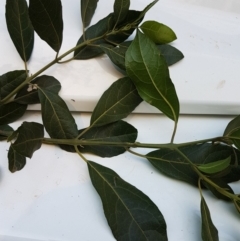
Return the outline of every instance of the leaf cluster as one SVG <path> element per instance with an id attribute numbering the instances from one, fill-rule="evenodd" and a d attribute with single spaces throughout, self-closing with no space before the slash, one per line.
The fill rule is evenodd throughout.
<path id="1" fill-rule="evenodd" d="M 42 144 L 54 144 L 69 152 L 75 152 L 86 162 L 92 183 L 101 198 L 105 215 L 114 237 L 118 240 L 126 241 L 131 240 L 168 240 L 167 233 L 167 225 L 161 212 L 151 199 L 135 187 L 125 181 L 114 171 L 87 159 L 83 154 L 88 153 L 107 158 L 119 155 L 127 151 L 148 161 L 160 172 L 172 178 L 184 181 L 199 188 L 201 197 L 200 204 L 200 210 L 202 217 L 202 240 L 219 240 L 218 231 L 212 221 L 210 211 L 203 196 L 202 188 L 207 188 L 218 198 L 232 202 L 240 213 L 240 199 L 239 194 L 235 194 L 228 183 L 240 180 L 240 116 L 234 118 L 225 129 L 223 136 L 187 143 L 174 144 L 174 137 L 177 130 L 180 108 L 177 92 L 170 76 L 169 67 L 185 57 L 180 51 L 169 44 L 177 39 L 176 34 L 170 27 L 152 20 L 143 22 L 145 14 L 159 1 L 155 0 L 140 11 L 130 9 L 130 0 L 115 0 L 112 12 L 95 24 L 90 26 L 92 18 L 98 5 L 98 0 L 80 0 L 83 31 L 75 46 L 64 54 L 59 55 L 63 39 L 63 28 L 62 5 L 60 0 L 29 0 L 29 7 L 26 0 L 6 0 L 6 23 L 10 37 L 24 64 L 24 70 L 12 70 L 0 76 L 0 139 L 10 142 L 8 154 L 9 169 L 12 173 L 21 170 L 26 164 L 27 158 L 32 158 L 34 152 L 41 148 Z M 96 57 L 102 54 L 106 54 L 115 67 L 122 73 L 123 77 L 117 80 L 103 93 L 91 115 L 89 125 L 79 129 L 76 122 L 64 101 L 59 94 L 61 89 L 61 83 L 53 76 L 41 75 L 44 71 L 53 65 L 60 63 L 62 59 L 70 54 L 74 55 L 69 60 L 83 60 Z M 170 143 L 160 144 L 141 143 L 137 142 L 138 130 L 124 119 L 143 101 L 155 107 L 175 124 Z M 48 44 L 56 54 L 53 60 L 33 75 L 29 75 L 28 62 L 32 54 L 34 43 L 34 33 L 38 34 L 42 40 Z M 37 103 L 41 105 L 42 124 L 33 122 L 23 122 L 21 126 L 15 130 L 9 125 L 24 115 L 28 106 Z M 145 155 L 138 153 L 132 150 L 139 147 L 157 149 Z M 49 137 L 44 137 L 44 130 L 48 133 Z"/>

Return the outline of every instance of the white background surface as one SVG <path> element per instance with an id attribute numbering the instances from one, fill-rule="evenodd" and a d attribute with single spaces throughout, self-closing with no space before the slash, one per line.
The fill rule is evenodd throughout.
<path id="1" fill-rule="evenodd" d="M 0 170 L 0 234 L 21 237 L 31 239 L 65 241 L 92 241 L 99 240 L 110 241 L 114 240 L 103 213 L 100 200 L 90 181 L 86 164 L 75 154 L 64 152 L 57 147 L 45 146 L 35 153 L 32 159 L 27 161 L 27 165 L 22 171 L 12 174 L 8 171 L 7 157 L 8 143 L 3 142 L 0 146 L 1 155 Z M 239 50 L 240 19 L 239 15 L 240 5 L 238 1 L 208 0 L 162 0 L 147 14 L 146 19 L 153 19 L 166 24 L 173 28 L 179 38 L 173 45 L 181 50 L 185 56 L 184 60 L 169 69 L 177 90 L 182 107 L 182 113 L 213 113 L 238 114 L 240 98 L 238 90 L 240 72 L 239 63 Z M 185 183 L 176 181 L 162 175 L 145 160 L 133 156 L 128 153 L 111 159 L 103 159 L 90 155 L 86 156 L 91 160 L 100 163 L 113 169 L 124 179 L 134 185 L 148 195 L 159 208 L 165 217 L 168 227 L 168 233 L 169 241 L 200 241 L 200 196 L 197 189 Z M 102 92 L 114 81 L 121 76 L 113 67 L 105 56 L 89 61 L 77 61 L 64 65 L 51 67 L 45 74 L 53 75 L 61 81 L 63 88 L 61 94 L 72 110 L 91 111 Z M 228 122 L 231 118 L 227 116 L 181 116 L 175 141 L 182 142 L 218 136 L 222 134 Z M 211 211 L 213 220 L 218 229 L 221 241 L 240 241 L 239 216 L 232 205 L 216 199 L 207 190 L 204 195 Z M 161 143 L 170 141 L 173 123 L 162 115 L 150 114 L 133 114 L 127 120 L 137 128 L 139 132 L 138 142 Z M 24 67 L 6 31 L 4 16 L 4 9 L 5 1 L 1 1 L 0 12 L 0 26 L 1 40 L 0 57 L 0 74 Z M 79 11 L 79 1 L 73 0 L 69 1 L 63 0 L 63 5 L 65 28 L 62 52 L 75 45 L 81 34 L 81 25 Z M 36 44 L 29 66 L 32 74 L 53 59 L 55 54 L 46 44 L 40 41 L 36 35 Z M 93 22 L 106 15 L 107 6 L 114 1 L 101 0 Z M 40 112 L 30 112 L 12 126 L 16 129 L 23 120 L 41 122 Z M 79 129 L 88 126 L 90 115 L 74 113 Z M 131 8 L 142 9 L 150 2 L 142 0 L 132 0 Z M 239 182 L 231 184 L 235 192 L 240 192 Z M 146 105 L 139 110 L 147 112 L 155 110 Z M 0 241 L 12 241 L 17 239 L 0 236 Z M 147 153 L 146 149 L 139 152 Z"/>

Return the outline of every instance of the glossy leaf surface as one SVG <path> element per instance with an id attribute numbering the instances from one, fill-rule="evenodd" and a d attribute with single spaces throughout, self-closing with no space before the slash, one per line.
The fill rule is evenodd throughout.
<path id="1" fill-rule="evenodd" d="M 28 61 L 31 55 L 33 49 L 34 41 L 34 30 L 28 15 L 28 8 L 26 0 L 20 0 L 16 1 L 12 0 L 7 0 L 6 3 L 6 20 L 8 31 L 13 42 L 20 56 L 24 62 Z"/>
<path id="2" fill-rule="evenodd" d="M 231 121 L 230 121 L 226 128 L 224 132 L 224 136 L 229 138 L 239 150 L 240 148 L 240 115 L 236 117 Z"/>
<path id="3" fill-rule="evenodd" d="M 104 125 L 110 123 L 120 120 L 126 117 L 140 104 L 142 100 L 138 94 L 135 86 L 128 77 L 124 77 L 114 82 L 102 95 L 93 111 L 91 118 L 90 124 L 96 126 Z"/>
<path id="4" fill-rule="evenodd" d="M 120 23 L 124 20 L 127 15 L 129 8 L 130 4 L 130 0 L 115 0 L 114 5 L 114 19 L 116 23 Z"/>
<path id="5" fill-rule="evenodd" d="M 140 95 L 145 101 L 159 109 L 161 111 L 171 119 L 177 122 L 179 114 L 179 103 L 175 88 L 170 78 L 168 68 L 166 63 L 163 57 L 159 55 L 159 51 L 153 42 L 145 35 L 138 31 L 136 38 L 134 40 L 128 49 L 126 53 L 125 60 L 126 68 L 128 76 L 132 79 Z"/>
<path id="6" fill-rule="evenodd" d="M 32 122 L 23 122 L 22 125 L 15 131 L 18 133 L 16 141 L 12 144 L 12 148 L 17 152 L 23 156 L 31 158 L 34 152 L 40 148 L 42 144 L 42 139 L 44 136 L 44 130 L 43 125 L 38 123 Z"/>
<path id="7" fill-rule="evenodd" d="M 127 142 L 134 143 L 137 137 L 138 132 L 136 128 L 126 122 L 122 121 L 118 121 L 110 124 L 99 127 L 94 127 L 89 130 L 82 136 L 80 137 L 84 140 L 89 141 L 95 141 L 101 144 L 101 142 Z M 127 150 L 123 147 L 117 147 L 109 145 L 110 146 L 92 145 L 93 146 L 86 145 L 84 145 L 78 149 L 82 152 L 89 152 L 102 157 L 109 157 L 116 156 L 125 152 Z M 80 131 L 80 133 L 85 130 L 85 129 Z"/>
<path id="8" fill-rule="evenodd" d="M 118 241 L 143 241 L 156 240 L 167 241 L 166 224 L 163 216 L 155 204 L 143 193 L 135 187 L 125 181 L 116 173 L 110 169 L 88 160 L 88 168 L 92 183 L 101 198 L 105 215 L 114 236 Z"/>
<path id="9" fill-rule="evenodd" d="M 14 130 L 13 129 L 13 128 L 8 125 L 0 125 L 0 141 L 3 140 L 7 139 L 7 137 L 11 135 Z"/>
<path id="10" fill-rule="evenodd" d="M 86 27 L 84 28 L 88 27 L 91 21 L 97 7 L 98 0 L 81 0 L 81 14 L 83 26 Z"/>
<path id="11" fill-rule="evenodd" d="M 40 87 L 48 90 L 56 94 L 60 91 L 61 87 L 61 85 L 59 81 L 55 78 L 52 76 L 43 75 L 36 78 L 32 81 L 30 85 L 28 85 L 19 91 L 16 96 L 14 100 L 15 102 L 23 104 L 35 104 L 40 103 L 40 99 L 39 101 L 37 86 L 41 86 Z"/>
<path id="12" fill-rule="evenodd" d="M 105 43 L 104 36 L 109 30 L 113 28 L 113 22 L 112 20 L 113 14 L 109 14 L 109 15 L 98 22 L 94 25 L 91 26 L 86 30 L 85 35 L 85 40 L 83 35 L 78 41 L 77 44 L 78 45 L 82 43 L 86 40 L 91 40 L 97 37 L 102 37 L 94 42 L 94 45 L 97 45 Z M 74 51 L 74 58 L 77 59 L 87 59 L 98 56 L 98 55 L 103 53 L 103 52 L 100 47 L 97 46 L 85 45 L 80 48 Z"/>
<path id="13" fill-rule="evenodd" d="M 160 51 L 161 54 L 164 58 L 168 66 L 170 66 L 176 63 L 182 59 L 184 58 L 184 56 L 182 52 L 176 48 L 170 45 L 165 44 L 163 45 L 157 45 L 157 47 Z"/>
<path id="14" fill-rule="evenodd" d="M 209 174 L 214 174 L 222 171 L 229 167 L 231 160 L 231 156 L 226 158 L 225 159 L 209 163 L 201 165 L 198 166 L 198 168 L 201 172 Z"/>
<path id="15" fill-rule="evenodd" d="M 179 149 L 183 154 L 189 158 L 191 162 L 198 165 L 201 164 L 205 164 L 215 162 L 219 160 L 222 160 L 231 156 L 231 171 L 221 178 L 227 182 L 235 181 L 240 179 L 240 171 L 239 166 L 235 167 L 235 163 L 240 157 L 240 152 L 236 149 L 234 150 L 230 147 L 225 145 L 217 144 L 213 145 L 209 143 L 204 143 L 206 144 L 188 146 L 180 148 Z M 198 176 L 191 167 L 186 161 L 178 152 L 174 150 L 169 150 L 164 149 L 151 152 L 147 155 L 149 160 L 151 164 L 161 172 L 173 178 L 181 180 L 189 183 L 194 185 L 198 185 Z M 159 160 L 155 159 L 158 158 Z"/>
<path id="16" fill-rule="evenodd" d="M 6 104 L 0 106 L 0 125 L 3 125 L 11 123 L 15 121 L 21 117 L 22 117 L 25 112 L 27 108 L 27 105 L 24 105 L 12 102 L 10 102 Z"/>
<path id="17" fill-rule="evenodd" d="M 17 171 L 19 171 L 25 166 L 26 162 L 26 158 L 27 157 L 23 156 L 17 152 L 13 149 L 12 145 L 11 145 L 9 150 L 8 152 L 8 156 L 9 170 L 13 173 Z"/>
<path id="18" fill-rule="evenodd" d="M 4 99 L 4 98 L 14 90 L 22 83 L 24 82 L 27 77 L 26 71 L 24 70 L 15 70 L 17 71 L 12 71 L 0 76 L 0 100 Z"/>
<path id="19" fill-rule="evenodd" d="M 66 104 L 59 95 L 47 89 L 38 87 L 38 91 L 39 97 L 42 108 L 42 117 L 44 126 L 51 138 L 62 139 L 70 139 L 78 137 L 78 131 L 77 126 L 74 119 L 69 110 Z M 64 150 L 74 152 L 74 148 L 70 146 L 60 145 Z"/>
<path id="20" fill-rule="evenodd" d="M 212 221 L 210 212 L 206 202 L 202 195 L 201 198 L 201 206 L 200 204 L 201 209 L 202 225 L 202 240 L 205 241 L 219 241 L 218 232 L 218 231 L 214 225 Z"/>
<path id="21" fill-rule="evenodd" d="M 145 21 L 140 27 L 143 32 L 155 43 L 158 44 L 164 44 L 169 43 L 173 41 L 177 38 L 173 30 L 167 26 L 161 23 L 159 23 L 155 21 Z"/>
<path id="22" fill-rule="evenodd" d="M 29 0 L 29 15 L 35 31 L 36 31 L 40 38 L 47 42 L 47 43 L 53 50 L 57 52 L 60 50 L 62 42 L 63 23 L 62 14 L 62 8 L 61 1 L 59 0 Z"/>

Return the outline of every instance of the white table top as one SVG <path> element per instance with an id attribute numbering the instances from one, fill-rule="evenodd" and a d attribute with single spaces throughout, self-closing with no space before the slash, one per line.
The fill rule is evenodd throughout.
<path id="1" fill-rule="evenodd" d="M 27 160 L 27 164 L 23 170 L 13 174 L 8 171 L 7 151 L 9 147 L 8 143 L 3 142 L 0 146 L 0 150 L 2 154 L 0 169 L 0 213 L 1 219 L 0 234 L 21 237 L 25 237 L 21 241 L 30 240 L 28 241 L 41 240 L 72 241 L 84 240 L 89 241 L 99 240 L 110 241 L 114 240 L 103 213 L 101 201 L 90 181 L 86 164 L 75 154 L 65 152 L 57 147 L 44 145 L 41 149 L 35 152 L 31 160 Z M 117 157 L 104 159 L 90 155 L 85 155 L 88 159 L 102 164 L 114 170 L 125 180 L 135 186 L 149 196 L 162 212 L 167 223 L 167 229 L 169 241 L 201 241 L 200 198 L 198 189 L 186 183 L 171 179 L 161 174 L 145 160 L 127 153 Z M 175 142 L 183 142 L 220 136 L 231 118 L 226 116 L 218 116 L 212 117 L 208 116 L 180 116 L 179 124 Z M 232 204 L 216 199 L 209 191 L 204 191 L 204 196 L 211 211 L 213 222 L 219 230 L 220 241 L 238 241 L 240 236 L 239 217 Z M 162 143 L 170 142 L 172 127 L 172 122 L 162 115 L 152 114 L 132 114 L 126 120 L 135 126 L 139 133 L 137 141 L 141 142 Z M 90 114 L 74 114 L 79 129 L 88 126 Z M 31 112 L 25 115 L 25 120 L 41 122 L 40 114 L 36 112 Z M 236 192 L 240 192 L 239 182 L 230 184 Z M 18 241 L 14 238 L 0 237 L 0 241 Z M 11 126 L 16 128 L 22 121 L 18 121 Z M 148 153 L 148 150 L 139 149 L 140 153 Z"/>

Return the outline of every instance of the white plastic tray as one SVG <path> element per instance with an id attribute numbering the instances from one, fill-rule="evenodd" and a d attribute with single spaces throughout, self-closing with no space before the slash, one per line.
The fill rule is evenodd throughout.
<path id="1" fill-rule="evenodd" d="M 170 74 L 177 90 L 181 106 L 181 113 L 199 114 L 240 114 L 240 97 L 239 93 L 240 85 L 240 47 L 239 43 L 240 37 L 240 2 L 236 0 L 161 0 L 149 11 L 145 18 L 159 21 L 171 27 L 179 38 L 171 44 L 181 50 L 185 56 L 183 60 L 170 68 Z M 62 83 L 61 95 L 72 111 L 92 111 L 99 97 L 114 81 L 122 76 L 113 66 L 105 55 L 95 59 L 84 61 L 73 61 L 67 64 L 53 66 L 43 74 L 55 76 Z M 62 0 L 64 23 L 64 40 L 61 51 L 62 53 L 74 46 L 82 33 L 79 0 Z M 5 2 L 2 0 L 0 8 L 0 34 L 1 38 L 0 57 L 0 74 L 17 69 L 23 69 L 23 64 L 14 47 L 8 34 L 5 23 Z M 29 66 L 30 72 L 34 73 L 54 58 L 55 54 L 50 48 L 35 35 L 35 48 Z M 100 0 L 92 23 L 95 23 L 112 11 L 113 1 Z M 141 10 L 151 1 L 145 0 L 131 0 L 131 9 Z M 158 112 L 158 110 L 146 104 L 141 104 L 135 111 L 145 113 Z M 39 109 L 40 105 L 34 105 L 29 109 Z"/>

